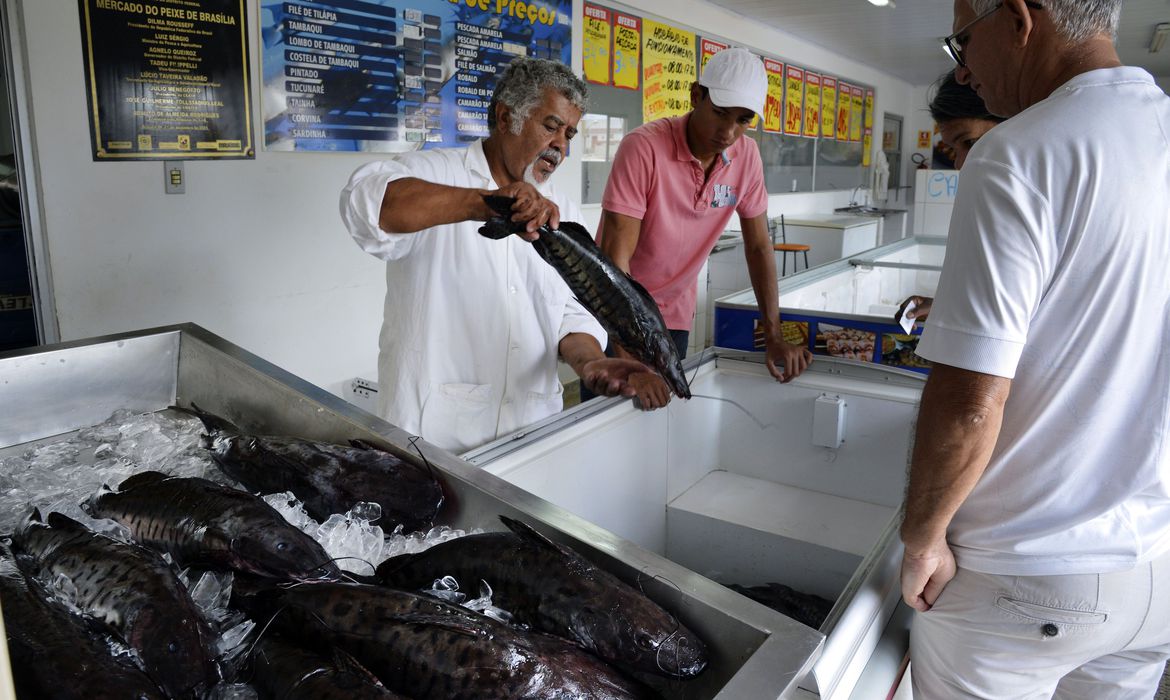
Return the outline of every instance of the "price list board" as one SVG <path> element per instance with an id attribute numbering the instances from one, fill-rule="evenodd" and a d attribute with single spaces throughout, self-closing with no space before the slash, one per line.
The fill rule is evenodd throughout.
<path id="1" fill-rule="evenodd" d="M 266 150 L 286 151 L 342 151 L 397 152 L 434 147 L 458 147 L 487 135 L 487 111 L 496 80 L 515 56 L 547 58 L 569 64 L 571 53 L 571 0 L 416 0 L 409 4 L 394 0 L 300 0 L 261 3 L 264 84 L 262 94 Z"/>
<path id="2" fill-rule="evenodd" d="M 94 161 L 254 158 L 245 4 L 244 0 L 78 0 Z"/>

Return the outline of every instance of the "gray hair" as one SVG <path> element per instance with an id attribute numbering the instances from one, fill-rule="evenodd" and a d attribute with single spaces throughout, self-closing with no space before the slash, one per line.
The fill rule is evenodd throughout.
<path id="1" fill-rule="evenodd" d="M 514 134 L 519 134 L 530 113 L 543 98 L 545 89 L 551 88 L 559 92 L 583 113 L 586 111 L 588 91 L 586 83 L 572 73 L 569 67 L 559 62 L 545 59 L 518 57 L 511 62 L 504 73 L 498 79 L 488 110 L 488 126 L 490 133 L 496 130 L 496 105 L 501 103 L 508 107 L 515 117 L 511 129 Z"/>
<path id="2" fill-rule="evenodd" d="M 1040 0 L 1044 7 L 1042 11 L 1049 14 L 1059 34 L 1069 43 L 1079 43 L 1100 35 L 1106 35 L 1115 40 L 1121 10 L 1122 0 Z M 1002 3 L 998 0 L 967 0 L 971 8 L 977 14 L 988 11 Z"/>

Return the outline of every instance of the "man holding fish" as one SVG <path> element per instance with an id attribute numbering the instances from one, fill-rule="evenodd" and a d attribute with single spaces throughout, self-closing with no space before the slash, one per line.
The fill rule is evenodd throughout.
<path id="1" fill-rule="evenodd" d="M 784 383 L 800 375 L 813 359 L 809 349 L 783 341 L 780 331 L 778 293 L 772 244 L 767 222 L 767 197 L 758 145 L 742 135 L 756 116 L 762 113 L 768 83 L 761 60 L 743 48 L 728 48 L 714 55 L 691 90 L 692 111 L 687 115 L 654 121 L 634 130 L 621 141 L 605 191 L 598 243 L 615 264 L 643 284 L 655 299 L 683 357 L 696 307 L 696 277 L 734 211 L 739 214 L 750 278 L 761 312 L 769 372 Z M 671 393 L 659 375 L 644 371 L 630 378 L 643 409 L 650 410 L 667 405 Z"/>
<path id="2" fill-rule="evenodd" d="M 533 423 L 562 410 L 562 388 L 557 375 L 558 354 L 581 378 L 584 386 L 602 395 L 635 395 L 628 376 L 647 370 L 640 362 L 604 357 L 605 334 L 598 322 L 582 307 L 556 272 L 519 236 L 495 242 L 478 234 L 480 223 L 495 215 L 483 199 L 486 193 L 515 198 L 512 221 L 526 222 L 526 238 L 532 241 L 541 225 L 559 226 L 561 218 L 581 220 L 577 206 L 547 182 L 565 157 L 585 107 L 586 85 L 561 63 L 518 57 L 497 82 L 489 110 L 489 137 L 466 148 L 417 151 L 361 166 L 341 193 L 341 216 L 361 248 L 387 262 L 387 293 L 379 347 L 379 413 L 383 418 L 448 450 L 463 451 Z"/>

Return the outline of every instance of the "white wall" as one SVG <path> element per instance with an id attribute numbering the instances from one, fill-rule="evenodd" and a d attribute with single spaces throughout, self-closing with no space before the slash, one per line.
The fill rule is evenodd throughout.
<path id="1" fill-rule="evenodd" d="M 77 4 L 63 0 L 22 2 L 36 156 L 40 169 L 43 218 L 62 341 L 191 320 L 322 387 L 339 392 L 343 381 L 356 375 L 373 377 L 384 287 L 382 263 L 358 250 L 346 233 L 337 214 L 337 194 L 354 168 L 374 156 L 355 154 L 268 153 L 258 146 L 255 161 L 186 162 L 187 194 L 164 195 L 161 162 L 94 163 L 91 158 Z M 643 0 L 627 3 L 646 14 L 683 18 L 689 26 L 706 27 L 733 41 L 770 50 L 798 62 L 876 87 L 876 128 L 879 134 L 883 111 L 912 115 L 922 97 L 909 85 L 823 49 L 698 0 Z M 847 202 L 850 192 L 781 194 L 771 197 L 771 214 L 820 214 Z M 249 2 L 254 115 L 259 116 L 258 3 Z M 579 148 L 557 176 L 558 185 L 575 196 L 582 190 Z M 595 226 L 599 211 L 595 206 L 586 212 L 587 225 Z M 580 24 L 574 28 L 574 46 L 580 46 Z M 262 144 L 262 127 L 257 124 L 255 139 Z M 581 0 L 575 0 L 575 17 L 581 14 Z"/>

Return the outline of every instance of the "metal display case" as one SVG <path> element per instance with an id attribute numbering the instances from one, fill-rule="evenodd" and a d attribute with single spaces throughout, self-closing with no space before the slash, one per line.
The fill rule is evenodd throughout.
<path id="1" fill-rule="evenodd" d="M 892 320 L 901 301 L 912 295 L 934 296 L 945 255 L 945 239 L 933 237 L 915 237 L 878 247 L 850 258 L 785 277 L 779 281 L 781 324 L 786 340 L 807 346 L 813 353 L 876 363 L 926 373 L 929 364 L 913 354 L 923 327 L 918 323 L 909 334 Z M 720 298 L 714 302 L 714 342 L 716 346 L 746 350 L 763 350 L 764 344 L 759 312 L 753 290 L 749 288 Z"/>
<path id="2" fill-rule="evenodd" d="M 25 449 L 32 442 L 67 438 L 71 432 L 105 421 L 117 408 L 145 412 L 194 403 L 256 433 L 286 434 L 337 442 L 358 438 L 376 442 L 407 460 L 420 464 L 420 452 L 440 473 L 450 494 L 438 522 L 465 529 L 503 530 L 498 514 L 522 519 L 626 581 L 635 584 L 707 642 L 711 653 L 709 668 L 690 682 L 664 681 L 659 688 L 669 698 L 741 700 L 791 698 L 820 655 L 825 635 L 744 597 L 608 528 L 590 521 L 443 450 L 438 449 L 194 325 L 187 324 L 0 354 L 0 455 Z M 7 664 L 0 644 L 0 698 L 13 699 Z"/>
<path id="3" fill-rule="evenodd" d="M 644 412 L 623 399 L 596 399 L 464 455 L 467 460 L 632 542 L 722 584 L 752 587 L 775 583 L 831 601 L 832 609 L 818 630 L 827 636 L 823 652 L 808 676 L 800 679 L 792 697 L 832 699 L 883 697 L 895 681 L 894 671 L 873 673 L 860 689 L 858 683 L 884 632 L 900 623 L 889 624 L 900 599 L 899 569 L 902 549 L 897 533 L 915 419 L 924 379 L 921 374 L 852 361 L 819 357 L 797 380 L 781 385 L 768 374 L 761 354 L 716 349 L 686 362 L 694 399 L 673 402 L 664 410 Z M 896 664 L 905 650 L 893 649 Z"/>

